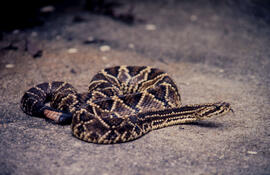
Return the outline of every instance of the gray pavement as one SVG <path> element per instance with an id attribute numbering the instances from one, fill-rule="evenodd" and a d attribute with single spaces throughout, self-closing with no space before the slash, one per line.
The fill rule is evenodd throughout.
<path id="1" fill-rule="evenodd" d="M 51 16 L 43 26 L 33 28 L 22 31 L 5 34 L 0 44 L 0 60 L 0 174 L 129 174 L 133 175 L 156 174 L 259 174 L 263 175 L 270 174 L 270 135 L 269 131 L 270 123 L 269 115 L 270 55 L 270 25 L 266 19 L 254 15 L 244 10 L 251 8 L 248 3 L 244 8 L 236 8 L 237 4 L 225 3 L 215 3 L 211 1 L 133 1 L 128 3 L 135 5 L 134 13 L 137 18 L 142 20 L 130 26 L 106 16 L 93 14 L 75 8 Z M 230 113 L 224 116 L 191 124 L 174 126 L 154 131 L 137 140 L 127 143 L 111 145 L 101 145 L 83 142 L 72 136 L 70 126 L 62 126 L 56 125 L 44 119 L 26 115 L 19 108 L 20 99 L 25 90 L 38 83 L 56 80 L 68 81 L 76 87 L 81 92 L 87 90 L 87 86 L 93 75 L 102 68 L 121 64 L 128 65 L 148 65 L 165 70 L 172 76 L 180 90 L 183 104 L 211 102 L 224 100 L 232 104 L 234 114 Z M 96 43 L 83 43 L 90 37 L 100 40 Z M 79 16 L 84 19 L 80 22 L 73 23 L 74 16 Z M 104 44 L 110 46 L 110 50 L 104 52 L 101 48 Z M 32 57 L 42 49 L 42 57 Z M 5 48 L 11 44 L 18 49 Z M 26 44 L 28 51 L 24 51 Z"/>

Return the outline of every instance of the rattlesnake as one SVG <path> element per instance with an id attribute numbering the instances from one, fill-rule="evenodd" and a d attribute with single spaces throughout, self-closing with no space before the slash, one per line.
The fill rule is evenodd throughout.
<path id="1" fill-rule="evenodd" d="M 152 130 L 172 125 L 191 122 L 208 118 L 214 115 L 223 114 L 231 110 L 230 104 L 225 102 L 221 102 L 182 106 L 180 94 L 176 85 L 166 72 L 159 69 L 146 66 L 118 66 L 104 69 L 95 75 L 90 83 L 88 92 L 79 94 L 73 86 L 65 82 L 55 82 L 39 84 L 25 92 L 21 101 L 21 107 L 24 112 L 30 115 L 45 117 L 49 118 L 60 124 L 71 123 L 72 132 L 74 136 L 87 142 L 102 143 L 117 143 L 130 141 L 140 137 Z M 50 106 L 45 104 L 50 101 Z"/>

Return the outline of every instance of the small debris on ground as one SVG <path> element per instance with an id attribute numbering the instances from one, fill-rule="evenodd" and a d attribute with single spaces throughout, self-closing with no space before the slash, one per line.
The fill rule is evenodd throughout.
<path id="1" fill-rule="evenodd" d="M 96 39 L 92 36 L 89 36 L 86 41 L 91 42 L 92 42 Z"/>
<path id="2" fill-rule="evenodd" d="M 49 13 L 54 11 L 55 9 L 55 7 L 50 5 L 49 6 L 45 6 L 40 9 L 40 12 L 45 13 Z"/>
<path id="3" fill-rule="evenodd" d="M 134 49 L 135 47 L 133 43 L 129 43 L 128 46 L 129 48 Z"/>
<path id="4" fill-rule="evenodd" d="M 68 53 L 73 54 L 78 52 L 78 49 L 74 48 L 70 48 L 69 50 L 68 48 Z"/>
<path id="5" fill-rule="evenodd" d="M 178 129 L 182 130 L 185 129 L 185 128 L 181 126 L 180 125 Z"/>
<path id="6" fill-rule="evenodd" d="M 9 69 L 12 68 L 16 67 L 15 66 L 14 64 L 6 64 L 5 67 Z"/>
<path id="7" fill-rule="evenodd" d="M 111 50 L 110 46 L 106 45 L 104 45 L 100 47 L 100 51 L 105 52 L 106 52 Z"/>
<path id="8" fill-rule="evenodd" d="M 224 72 L 224 69 L 219 69 L 219 72 L 222 73 Z"/>
<path id="9" fill-rule="evenodd" d="M 191 15 L 190 18 L 191 21 L 196 21 L 198 19 L 196 15 Z"/>
<path id="10" fill-rule="evenodd" d="M 90 36 L 87 38 L 88 39 L 83 42 L 85 44 L 101 44 L 105 43 L 105 40 L 101 39 L 97 39 L 91 36 Z"/>
<path id="11" fill-rule="evenodd" d="M 70 71 L 72 74 L 76 74 L 77 72 L 72 68 Z"/>
<path id="12" fill-rule="evenodd" d="M 152 24 L 146 24 L 145 29 L 149 31 L 153 31 L 156 30 L 156 25 Z"/>
<path id="13" fill-rule="evenodd" d="M 42 57 L 43 51 L 42 50 L 39 50 L 31 56 L 33 56 L 33 58 L 38 58 Z"/>
<path id="14" fill-rule="evenodd" d="M 253 155 L 257 154 L 257 152 L 253 151 L 247 151 L 248 154 L 252 154 Z"/>

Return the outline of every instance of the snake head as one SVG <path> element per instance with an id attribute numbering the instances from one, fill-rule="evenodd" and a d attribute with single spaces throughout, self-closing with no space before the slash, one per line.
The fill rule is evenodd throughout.
<path id="1" fill-rule="evenodd" d="M 221 115 L 225 114 L 230 111 L 232 111 L 233 113 L 233 111 L 230 104 L 226 102 L 218 102 L 216 103 L 208 104 L 204 106 L 203 106 L 200 108 L 199 109 L 196 113 L 196 117 L 200 119 L 203 119 L 211 117 L 215 115 Z"/>
<path id="2" fill-rule="evenodd" d="M 231 107 L 230 103 L 224 102 L 219 102 L 215 104 L 216 110 L 218 114 L 224 114 L 230 111 L 234 112 L 232 108 Z"/>

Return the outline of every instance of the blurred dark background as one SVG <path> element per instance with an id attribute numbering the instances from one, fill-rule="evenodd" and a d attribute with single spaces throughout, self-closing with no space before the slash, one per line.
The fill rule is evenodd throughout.
<path id="1" fill-rule="evenodd" d="M 124 21 L 131 24 L 133 20 L 133 16 L 128 14 L 123 15 L 121 14 L 117 16 L 114 12 L 114 8 L 131 2 L 135 4 L 140 1 L 149 2 L 150 0 L 135 0 L 131 1 L 109 0 L 29 0 L 25 1 L 17 0 L 10 0 L 8 1 L 1 1 L 0 8 L 0 33 L 11 31 L 17 29 L 22 29 L 29 28 L 42 25 L 51 15 L 55 16 L 60 15 L 64 13 L 68 13 L 75 9 L 80 10 L 88 11 L 92 13 L 96 13 L 113 17 L 114 18 L 119 18 Z M 221 1 L 211 0 L 203 0 L 203 3 L 210 3 L 214 8 L 217 6 L 226 6 L 234 10 L 247 14 L 251 16 L 265 21 L 270 24 L 270 0 L 225 0 Z M 160 1 L 165 4 L 168 3 L 179 3 L 183 2 L 194 3 L 200 0 L 169 0 L 159 0 Z M 153 1 L 158 1 L 156 0 L 152 0 Z"/>

